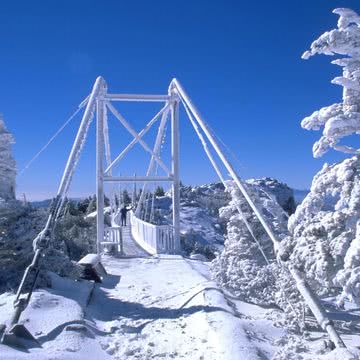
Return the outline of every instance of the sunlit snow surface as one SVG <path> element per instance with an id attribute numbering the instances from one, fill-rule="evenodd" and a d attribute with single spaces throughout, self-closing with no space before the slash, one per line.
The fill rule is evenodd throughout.
<path id="1" fill-rule="evenodd" d="M 23 319 L 26 325 L 42 344 L 42 349 L 30 349 L 30 354 L 1 345 L 0 352 L 1 359 L 161 359 L 270 359 L 275 355 L 277 359 L 292 359 L 297 351 L 306 359 L 345 359 L 342 354 L 315 356 L 314 352 L 321 347 L 322 334 L 310 334 L 319 340 L 312 342 L 306 341 L 311 351 L 304 353 L 296 338 L 289 337 L 284 329 L 274 327 L 270 320 L 266 320 L 269 312 L 275 311 L 236 300 L 229 295 L 225 296 L 209 277 L 208 263 L 194 260 L 189 260 L 176 256 L 164 256 L 159 258 L 143 258 L 121 259 L 105 257 L 103 262 L 109 274 L 101 285 L 95 285 L 91 297 L 92 283 L 84 281 L 79 282 L 53 277 L 53 288 L 35 291 L 31 304 L 24 314 Z M 0 298 L 0 322 L 6 321 L 9 317 L 13 295 L 3 294 Z M 346 334 L 345 341 L 358 343 L 359 338 Z"/>

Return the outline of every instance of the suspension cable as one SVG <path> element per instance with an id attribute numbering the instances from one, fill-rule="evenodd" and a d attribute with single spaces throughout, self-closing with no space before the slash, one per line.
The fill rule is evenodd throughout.
<path id="1" fill-rule="evenodd" d="M 219 177 L 225 188 L 225 189 L 229 191 L 227 183 L 223 177 L 220 170 L 213 157 L 207 145 L 207 143 L 204 137 L 193 118 L 189 108 L 185 102 L 181 99 L 183 105 L 191 123 L 200 140 L 207 155 L 216 172 Z M 241 208 L 240 199 L 236 199 L 234 202 L 237 210 L 239 214 L 240 218 L 244 223 L 251 236 L 256 244 L 266 263 L 270 265 L 271 263 L 266 254 L 260 242 L 254 232 L 251 226 Z M 287 304 L 289 305 L 298 321 L 300 323 L 298 315 L 293 305 L 290 301 L 286 296 L 284 289 L 280 286 L 280 290 Z M 275 275 L 271 272 L 274 279 L 276 281 Z M 286 269 L 285 267 L 282 268 Z"/>
<path id="2" fill-rule="evenodd" d="M 47 148 L 55 139 L 65 128 L 71 121 L 80 111 L 87 103 L 89 96 L 87 96 L 79 105 L 77 108 L 72 114 L 63 124 L 51 137 L 45 145 L 30 159 L 21 171 L 20 171 L 18 176 L 21 176 L 31 165 Z"/>

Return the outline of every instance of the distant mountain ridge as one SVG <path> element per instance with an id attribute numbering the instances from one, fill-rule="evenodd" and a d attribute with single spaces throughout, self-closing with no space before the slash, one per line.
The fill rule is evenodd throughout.
<path id="1" fill-rule="evenodd" d="M 46 208 L 50 206 L 52 199 L 44 199 L 46 200 L 36 201 L 31 201 L 30 204 L 35 208 Z M 70 198 L 70 200 L 75 201 L 79 201 L 84 199 L 86 198 Z"/>

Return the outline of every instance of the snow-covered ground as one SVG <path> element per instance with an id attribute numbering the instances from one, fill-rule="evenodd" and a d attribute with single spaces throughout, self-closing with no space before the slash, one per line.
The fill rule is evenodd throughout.
<path id="1" fill-rule="evenodd" d="M 104 257 L 103 261 L 108 273 L 101 285 L 85 281 L 77 282 L 52 275 L 53 288 L 36 291 L 30 304 L 22 318 L 28 328 L 40 341 L 42 348 L 29 349 L 29 353 L 0 345 L 1 359 L 89 359 L 203 359 L 217 360 L 222 359 L 325 359 L 347 359 L 342 355 L 314 355 L 321 347 L 322 339 L 327 338 L 321 333 L 311 333 L 309 340 L 303 341 L 299 338 L 289 335 L 286 330 L 274 326 L 269 316 L 281 316 L 278 310 L 265 308 L 237 300 L 229 295 L 225 295 L 209 277 L 209 263 L 186 259 L 179 256 L 162 256 L 156 257 L 123 259 L 108 257 Z M 13 295 L 3 293 L 0 297 L 0 323 L 7 321 L 12 308 Z M 352 335 L 346 335 L 345 341 L 355 343 L 360 340 Z"/>

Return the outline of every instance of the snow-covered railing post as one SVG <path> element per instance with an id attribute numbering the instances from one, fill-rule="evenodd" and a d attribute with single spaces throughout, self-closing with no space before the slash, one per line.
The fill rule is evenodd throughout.
<path id="1" fill-rule="evenodd" d="M 104 232 L 104 240 L 105 241 L 101 242 L 102 247 L 109 247 L 110 252 L 111 251 L 111 247 L 113 248 L 115 247 L 116 252 L 119 252 L 121 256 L 122 255 L 124 254 L 123 246 L 123 242 L 122 227 L 105 227 Z"/>

